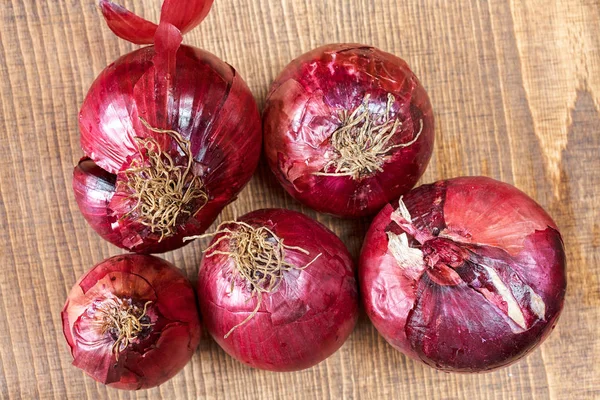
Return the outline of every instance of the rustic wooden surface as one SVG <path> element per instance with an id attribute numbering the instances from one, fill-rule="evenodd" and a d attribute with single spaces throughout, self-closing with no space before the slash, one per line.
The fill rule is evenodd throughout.
<path id="1" fill-rule="evenodd" d="M 395 352 L 377 333 L 363 314 L 354 334 L 337 354 L 316 367 L 299 373 L 279 374 L 252 370 L 230 359 L 213 341 L 205 338 L 190 364 L 178 376 L 158 389 L 136 393 L 119 392 L 98 384 L 70 365 L 70 356 L 61 332 L 60 312 L 68 290 L 86 269 L 120 251 L 100 239 L 87 225 L 79 213 L 70 188 L 72 169 L 81 154 L 76 113 L 92 80 L 109 62 L 135 48 L 110 34 L 93 0 L 2 0 L 0 16 L 0 398 L 103 399 L 155 398 L 274 399 L 476 399 L 600 399 L 600 2 L 596 0 L 344 0 L 217 0 L 206 22 L 186 37 L 187 43 L 207 49 L 235 66 L 246 80 L 262 106 L 270 82 L 290 59 L 327 42 L 364 42 L 406 58 L 429 92 L 437 118 L 435 154 L 422 182 L 462 175 L 484 174 L 516 185 L 539 201 L 553 215 L 563 233 L 568 255 L 568 293 L 564 312 L 554 333 L 541 347 L 523 361 L 502 371 L 481 375 L 453 375 L 436 372 Z M 331 227 L 357 256 L 369 220 L 345 221 L 311 212 L 284 194 L 264 164 L 237 201 L 221 215 L 224 219 L 266 206 L 300 210 Z M 195 243 L 182 250 L 164 255 L 195 280 L 203 243 Z M 156 21 L 160 0 L 129 0 L 125 4 Z"/>

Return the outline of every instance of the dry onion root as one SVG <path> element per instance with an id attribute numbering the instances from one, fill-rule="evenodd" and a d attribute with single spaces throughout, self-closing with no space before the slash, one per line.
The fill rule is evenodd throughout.
<path id="1" fill-rule="evenodd" d="M 401 120 L 392 116 L 392 108 L 396 99 L 392 94 L 388 93 L 385 112 L 379 115 L 372 113 L 369 109 L 370 94 L 366 95 L 360 106 L 350 113 L 346 110 L 340 111 L 341 126 L 333 132 L 330 139 L 331 145 L 335 151 L 335 156 L 324 165 L 321 172 L 314 172 L 313 175 L 328 176 L 349 176 L 356 180 L 372 175 L 377 172 L 383 172 L 383 165 L 389 160 L 391 150 L 405 148 L 414 144 L 419 138 L 423 130 L 423 119 L 419 121 L 420 129 L 408 143 L 391 144 L 402 125 Z"/>
<path id="2" fill-rule="evenodd" d="M 254 317 L 260 308 L 262 303 L 263 294 L 273 293 L 281 283 L 285 271 L 306 269 L 318 259 L 322 254 L 318 254 L 304 266 L 296 266 L 286 261 L 286 251 L 297 251 L 304 254 L 309 255 L 309 251 L 297 246 L 288 246 L 271 230 L 265 226 L 255 227 L 241 221 L 228 221 L 220 224 L 215 232 L 209 235 L 201 235 L 200 237 L 219 236 L 204 252 L 208 258 L 220 254 L 231 258 L 240 277 L 246 281 L 251 287 L 251 296 L 258 298 L 256 308 L 249 314 L 247 318 L 230 329 L 228 333 L 224 335 L 224 339 L 228 338 L 235 329 L 245 324 Z M 229 241 L 229 250 L 225 251 L 216 249 L 222 241 Z M 234 224 L 238 229 L 232 230 L 226 227 Z M 184 238 L 184 240 L 191 240 L 199 237 Z M 232 289 L 236 281 L 232 280 Z"/>
<path id="3" fill-rule="evenodd" d="M 132 299 L 124 299 L 116 296 L 105 301 L 101 305 L 96 311 L 96 322 L 100 327 L 100 332 L 104 334 L 108 333 L 115 339 L 112 350 L 118 362 L 119 354 L 123 351 L 140 336 L 145 328 L 149 328 L 153 325 L 146 313 L 148 307 L 153 301 L 146 301 L 144 305 L 143 309 L 133 304 Z"/>
<path id="4" fill-rule="evenodd" d="M 199 176 L 194 175 L 192 168 L 193 160 L 190 148 L 190 143 L 186 140 L 176 131 L 153 128 L 144 120 L 140 118 L 144 126 L 152 132 L 165 134 L 172 138 L 187 160 L 185 163 L 176 163 L 167 151 L 161 150 L 159 143 L 152 137 L 143 138 L 135 137 L 140 157 L 134 159 L 129 168 L 124 171 L 125 178 L 120 182 L 130 194 L 129 198 L 135 201 L 135 206 L 127 213 L 123 215 L 121 219 L 130 218 L 150 228 L 152 232 L 160 234 L 159 243 L 165 238 L 175 234 L 182 219 L 193 217 L 202 209 L 208 200 L 208 195 L 203 191 L 204 186 Z"/>

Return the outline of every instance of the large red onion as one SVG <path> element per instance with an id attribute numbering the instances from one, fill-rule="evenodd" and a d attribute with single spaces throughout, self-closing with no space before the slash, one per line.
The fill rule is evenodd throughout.
<path id="1" fill-rule="evenodd" d="M 213 0 L 174 1 L 166 0 L 163 6 L 160 25 L 153 24 L 108 1 L 102 0 L 101 7 L 110 28 L 121 37 L 136 43 L 156 43 L 121 57 L 102 72 L 90 89 L 80 111 L 81 145 L 86 155 L 75 169 L 73 186 L 80 209 L 93 228 L 105 239 L 118 246 L 132 251 L 148 253 L 168 251 L 182 246 L 184 236 L 201 234 L 213 222 L 225 205 L 232 201 L 251 177 L 258 163 L 261 143 L 260 117 L 254 98 L 243 80 L 233 68 L 208 52 L 193 47 L 181 46 L 182 34 L 203 20 Z"/>
<path id="2" fill-rule="evenodd" d="M 198 289 L 200 307 L 207 329 L 220 346 L 235 359 L 256 368 L 277 371 L 301 370 L 317 364 L 338 350 L 354 328 L 358 315 L 358 296 L 352 260 L 344 244 L 329 230 L 319 223 L 297 212 L 279 209 L 257 210 L 236 221 L 222 224 L 206 253 L 200 267 Z"/>
<path id="3" fill-rule="evenodd" d="M 98 381 L 115 388 L 134 390 L 157 386 L 171 378 L 181 370 L 191 358 L 199 343 L 201 332 L 194 291 L 186 277 L 170 263 L 155 257 L 140 255 L 123 255 L 110 258 L 97 265 L 80 279 L 70 292 L 62 313 L 63 331 L 73 357 L 73 364 Z"/>
<path id="4" fill-rule="evenodd" d="M 368 215 L 377 212 L 388 202 L 411 189 L 422 175 L 431 157 L 434 139 L 434 118 L 427 93 L 407 64 L 400 58 L 372 47 L 355 44 L 335 44 L 318 48 L 291 62 L 274 82 L 269 93 L 263 120 L 265 139 L 265 152 L 271 168 L 284 188 L 299 201 L 318 211 L 348 217 Z"/>
<path id="5" fill-rule="evenodd" d="M 484 177 L 462 177 L 422 186 L 411 191 L 394 207 L 387 205 L 374 220 L 367 234 L 361 255 L 359 277 L 366 311 L 377 329 L 392 346 L 409 356 L 441 370 L 461 372 L 482 372 L 505 366 L 526 355 L 543 341 L 554 327 L 562 308 L 566 288 L 565 255 L 561 236 L 550 216 L 533 200 L 513 186 Z"/>

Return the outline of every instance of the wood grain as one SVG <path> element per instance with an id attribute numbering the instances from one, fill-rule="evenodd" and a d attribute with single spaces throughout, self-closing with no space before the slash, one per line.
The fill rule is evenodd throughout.
<path id="1" fill-rule="evenodd" d="M 0 398 L 111 399 L 149 398 L 272 399 L 600 399 L 600 67 L 600 2 L 596 0 L 403 0 L 217 0 L 206 22 L 186 37 L 186 42 L 209 50 L 236 67 L 262 105 L 270 83 L 289 60 L 321 44 L 332 42 L 360 42 L 374 45 L 406 59 L 428 89 L 437 117 L 435 155 L 422 182 L 462 175 L 484 174 L 514 184 L 538 200 L 553 215 L 563 234 L 568 254 L 568 296 L 558 327 L 540 349 L 512 367 L 484 375 L 453 375 L 437 372 L 402 356 L 385 343 L 363 315 L 354 334 L 338 353 L 315 368 L 298 373 L 276 374 L 249 369 L 229 358 L 212 340 L 204 339 L 192 362 L 173 380 L 156 389 L 137 393 L 118 392 L 95 383 L 72 365 L 61 331 L 60 312 L 68 290 L 81 274 L 102 259 L 121 252 L 100 239 L 80 216 L 70 188 L 72 168 L 82 153 L 79 147 L 77 111 L 94 77 L 114 59 L 136 47 L 117 39 L 104 25 L 94 0 L 3 0 L 0 14 Z M 285 195 L 264 164 L 237 201 L 221 215 L 227 219 L 261 207 L 283 207 L 302 211 L 331 227 L 357 256 L 369 220 L 347 221 L 313 213 Z M 195 281 L 203 243 L 164 255 Z M 157 21 L 160 0 L 128 1 L 126 5 Z"/>

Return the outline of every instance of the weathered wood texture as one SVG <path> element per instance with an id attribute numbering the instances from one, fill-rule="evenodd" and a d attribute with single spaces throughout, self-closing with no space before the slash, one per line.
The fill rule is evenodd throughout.
<path id="1" fill-rule="evenodd" d="M 70 187 L 72 169 L 81 154 L 76 113 L 93 78 L 111 61 L 136 47 L 116 38 L 104 25 L 94 0 L 2 0 L 0 16 L 0 398 L 82 398 L 341 399 L 459 399 L 600 399 L 600 2 L 596 0 L 344 0 L 217 0 L 208 19 L 185 39 L 187 43 L 205 48 L 234 65 L 245 78 L 262 106 L 270 82 L 289 60 L 314 47 L 330 42 L 364 42 L 406 58 L 429 91 L 437 119 L 435 154 L 422 182 L 462 175 L 484 174 L 516 185 L 539 201 L 553 215 L 563 233 L 568 255 L 568 292 L 565 310 L 554 333 L 540 348 L 520 363 L 500 371 L 477 376 L 444 374 L 407 359 L 385 343 L 363 315 L 354 334 L 338 353 L 312 370 L 281 375 L 248 369 L 227 356 L 212 340 L 205 339 L 190 364 L 178 376 L 158 389 L 136 393 L 117 392 L 98 384 L 70 365 L 70 356 L 61 333 L 60 311 L 67 293 L 79 275 L 104 258 L 121 252 L 100 239 L 87 225 L 79 213 Z M 300 210 L 331 227 L 357 256 L 369 220 L 346 221 L 314 213 L 287 197 L 263 164 L 238 201 L 224 211 L 222 219 L 267 206 Z M 195 281 L 203 243 L 199 242 L 165 256 Z M 156 21 L 159 0 L 127 1 L 128 6 Z"/>

